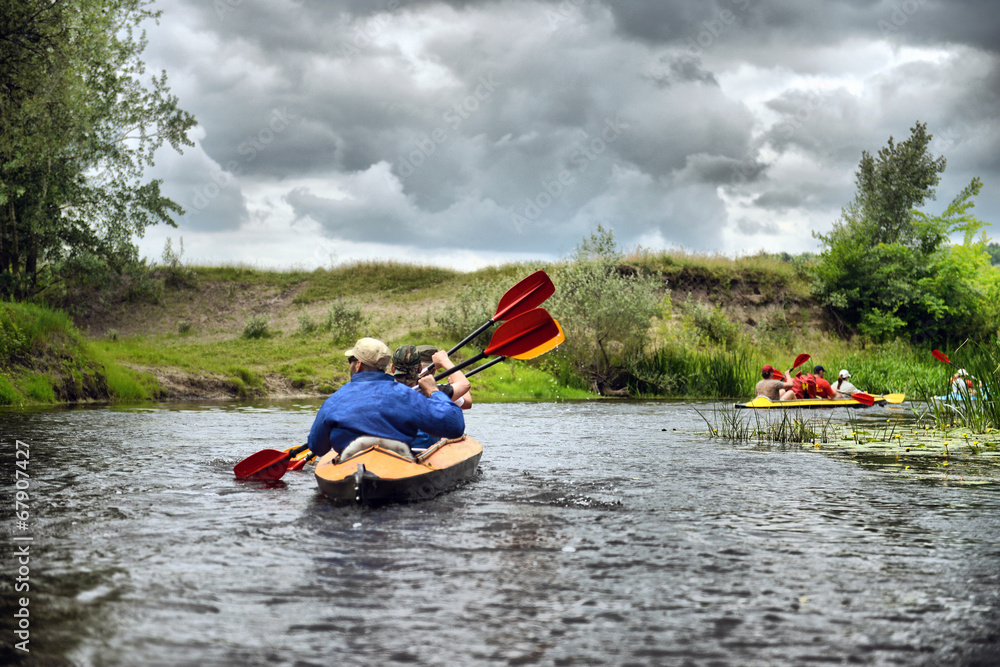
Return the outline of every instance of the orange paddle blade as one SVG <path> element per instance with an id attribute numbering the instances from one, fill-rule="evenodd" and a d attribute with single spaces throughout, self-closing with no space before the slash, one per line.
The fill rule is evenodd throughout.
<path id="1" fill-rule="evenodd" d="M 557 347 L 565 341 L 565 336 L 563 331 L 559 322 L 553 319 L 558 330 L 558 335 L 546 342 L 524 353 L 516 355 L 512 355 L 511 358 L 526 360 L 532 359 L 541 355 Z"/>
<path id="2" fill-rule="evenodd" d="M 549 313 L 541 308 L 536 308 L 509 320 L 499 327 L 494 334 L 484 353 L 487 356 L 504 356 L 509 357 L 526 353 L 534 348 L 544 344 L 559 335 L 559 328 Z"/>

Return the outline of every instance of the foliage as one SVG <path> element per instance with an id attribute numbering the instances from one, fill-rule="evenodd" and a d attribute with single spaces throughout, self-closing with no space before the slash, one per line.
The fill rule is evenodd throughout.
<path id="1" fill-rule="evenodd" d="M 872 341 L 886 341 L 903 334 L 920 343 L 973 336 L 982 337 L 996 331 L 997 298 L 1000 294 L 1000 273 L 990 267 L 982 221 L 972 216 L 973 198 L 981 190 L 981 181 L 976 177 L 938 216 L 911 209 L 934 195 L 933 188 L 945 166 L 944 158 L 933 159 L 927 148 L 931 138 L 923 124 L 917 123 L 910 138 L 897 146 L 890 137 L 888 147 L 881 150 L 877 161 L 865 151 L 857 175 L 858 190 L 854 201 L 844 208 L 842 218 L 828 235 L 816 234 L 825 247 L 815 271 L 814 294 L 843 324 Z M 964 243 L 951 246 L 950 237 L 961 232 Z"/>
<path id="2" fill-rule="evenodd" d="M 745 350 L 708 349 L 704 350 L 691 347 L 687 345 L 671 343 L 660 347 L 655 352 L 644 357 L 636 364 L 635 375 L 632 385 L 634 391 L 647 395 L 687 396 L 736 398 L 751 395 L 760 368 Z"/>
<path id="3" fill-rule="evenodd" d="M 101 264 L 114 274 L 139 260 L 132 238 L 157 222 L 173 224 L 171 215 L 183 213 L 179 205 L 162 195 L 159 180 L 143 180 L 144 169 L 153 164 L 153 154 L 165 141 L 177 150 L 194 143 L 186 135 L 196 121 L 177 106 L 177 99 L 169 93 L 165 73 L 143 82 L 145 66 L 140 57 L 147 43 L 140 25 L 159 14 L 149 8 L 152 0 L 78 0 L 72 3 L 41 0 L 6 0 L 0 24 L 0 174 L 0 296 L 23 299 L 46 290 L 86 265 Z"/>
<path id="4" fill-rule="evenodd" d="M 1000 244 L 992 242 L 986 245 L 986 250 L 989 255 L 991 265 L 995 266 L 1000 265 Z"/>
<path id="5" fill-rule="evenodd" d="M 964 345 L 953 354 L 948 355 L 954 365 L 967 369 L 974 383 L 971 389 L 963 387 L 963 401 L 934 402 L 932 396 L 939 394 L 950 393 L 950 388 L 946 391 L 935 391 L 933 387 L 928 387 L 923 393 L 923 399 L 930 407 L 938 428 L 945 428 L 961 426 L 979 434 L 1000 430 L 1000 402 L 994 398 L 1000 395 L 1000 335 L 987 342 Z"/>
<path id="6" fill-rule="evenodd" d="M 645 354 L 653 318 L 663 312 L 662 282 L 658 277 L 622 265 L 623 255 L 619 250 L 613 232 L 598 225 L 596 231 L 578 245 L 572 260 L 555 267 L 553 278 L 557 290 L 548 303 L 549 310 L 563 326 L 567 340 L 561 347 L 566 358 L 577 374 L 587 379 L 592 390 L 600 394 L 624 395 L 640 359 Z"/>
<path id="7" fill-rule="evenodd" d="M 161 271 L 164 275 L 163 280 L 167 286 L 175 289 L 192 288 L 197 285 L 195 272 L 189 267 L 183 264 L 182 260 L 184 252 L 183 237 L 179 238 L 179 250 L 175 251 L 172 244 L 172 239 L 168 237 L 165 242 L 164 249 L 162 253 L 162 266 Z"/>
<path id="8" fill-rule="evenodd" d="M 319 328 L 319 323 L 307 313 L 302 313 L 298 316 L 299 324 L 298 334 L 303 335 L 309 335 L 316 332 Z"/>
<path id="9" fill-rule="evenodd" d="M 754 333 L 758 343 L 786 349 L 792 348 L 793 338 L 792 334 L 794 322 L 790 321 L 785 310 L 781 309 L 772 309 L 765 314 L 757 324 Z"/>
<path id="10" fill-rule="evenodd" d="M 460 341 L 494 316 L 498 303 L 509 286 L 495 280 L 482 280 L 460 289 L 449 303 L 435 316 L 435 323 L 443 335 L 456 341 Z M 487 329 L 471 341 L 471 345 L 484 349 L 488 344 L 494 331 L 493 329 Z"/>
<path id="11" fill-rule="evenodd" d="M 252 340 L 257 339 L 270 337 L 271 334 L 269 318 L 265 315 L 261 314 L 256 314 L 247 318 L 242 335 L 243 338 Z"/>
<path id="12" fill-rule="evenodd" d="M 323 325 L 323 329 L 329 332 L 335 342 L 346 343 L 352 343 L 365 334 L 370 323 L 361 306 L 353 301 L 342 299 L 335 299 L 329 306 Z"/>
<path id="13" fill-rule="evenodd" d="M 686 300 L 678 306 L 684 327 L 694 333 L 696 337 L 702 341 L 727 347 L 732 347 L 739 341 L 741 334 L 740 327 L 731 322 L 719 306 L 708 306 L 694 301 L 689 294 Z"/>

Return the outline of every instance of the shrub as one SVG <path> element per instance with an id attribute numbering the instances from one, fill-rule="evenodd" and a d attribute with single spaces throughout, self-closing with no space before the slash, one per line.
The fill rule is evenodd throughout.
<path id="1" fill-rule="evenodd" d="M 308 335 L 316 332 L 319 328 L 319 324 L 309 315 L 305 313 L 301 313 L 298 318 L 299 322 L 299 328 L 298 333 L 304 335 Z"/>
<path id="2" fill-rule="evenodd" d="M 728 347 L 734 346 L 739 339 L 741 333 L 739 327 L 730 321 L 721 308 L 717 306 L 711 307 L 695 302 L 689 294 L 684 303 L 679 306 L 682 316 L 682 320 L 685 328 L 693 332 L 699 340 Z"/>
<path id="3" fill-rule="evenodd" d="M 184 250 L 182 236 L 179 242 L 179 251 L 174 251 L 171 238 L 167 237 L 162 255 L 163 264 L 161 270 L 164 282 L 167 286 L 175 289 L 192 288 L 197 285 L 195 273 L 191 268 L 184 265 L 182 261 Z"/>
<path id="4" fill-rule="evenodd" d="M 434 322 L 443 336 L 460 341 L 494 316 L 499 301 L 508 288 L 496 280 L 482 280 L 460 290 L 453 301 L 440 311 Z M 473 339 L 472 344 L 481 348 L 486 348 L 494 331 L 490 329 Z"/>
<path id="5" fill-rule="evenodd" d="M 363 334 L 369 325 L 369 320 L 364 314 L 361 306 L 351 301 L 343 299 L 336 299 L 329 306 L 323 326 L 324 330 L 329 331 L 336 342 L 353 342 Z"/>
<path id="6" fill-rule="evenodd" d="M 793 342 L 792 329 L 792 324 L 789 320 L 787 314 L 784 310 L 770 310 L 756 326 L 755 337 L 759 343 L 779 348 L 790 348 Z"/>
<path id="7" fill-rule="evenodd" d="M 242 336 L 247 339 L 257 339 L 266 338 L 271 335 L 269 319 L 266 315 L 259 314 L 253 315 L 246 320 Z"/>
<path id="8" fill-rule="evenodd" d="M 548 303 L 549 309 L 565 328 L 566 341 L 561 347 L 576 373 L 587 379 L 592 390 L 602 394 L 624 394 L 646 349 L 653 318 L 665 310 L 661 278 L 621 264 L 622 256 L 614 239 L 613 232 L 600 226 L 577 247 L 573 260 L 557 267 L 552 278 L 558 288 Z"/>

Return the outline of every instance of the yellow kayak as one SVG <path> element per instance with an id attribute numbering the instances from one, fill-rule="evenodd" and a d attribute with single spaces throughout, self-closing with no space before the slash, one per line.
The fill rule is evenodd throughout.
<path id="1" fill-rule="evenodd" d="M 749 409 L 774 409 L 803 408 L 807 409 L 818 408 L 848 407 L 850 408 L 869 407 L 865 404 L 853 399 L 827 399 L 819 398 L 797 399 L 778 401 L 773 401 L 763 396 L 759 396 L 748 402 L 734 404 L 734 408 Z M 901 403 L 905 398 L 905 394 L 874 395 L 875 405 L 881 405 Z"/>

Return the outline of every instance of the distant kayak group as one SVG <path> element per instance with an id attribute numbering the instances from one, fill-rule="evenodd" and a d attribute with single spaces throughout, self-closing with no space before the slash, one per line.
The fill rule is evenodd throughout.
<path id="1" fill-rule="evenodd" d="M 850 381 L 851 373 L 846 369 L 840 370 L 834 385 L 825 379 L 825 367 L 816 364 L 811 371 L 794 371 L 811 358 L 809 354 L 800 354 L 787 372 L 783 372 L 777 367 L 769 364 L 762 367 L 762 379 L 756 384 L 754 400 L 746 403 L 737 403 L 734 407 L 741 408 L 854 407 L 903 402 L 904 394 L 891 394 L 883 396 L 873 396 L 861 391 Z"/>

